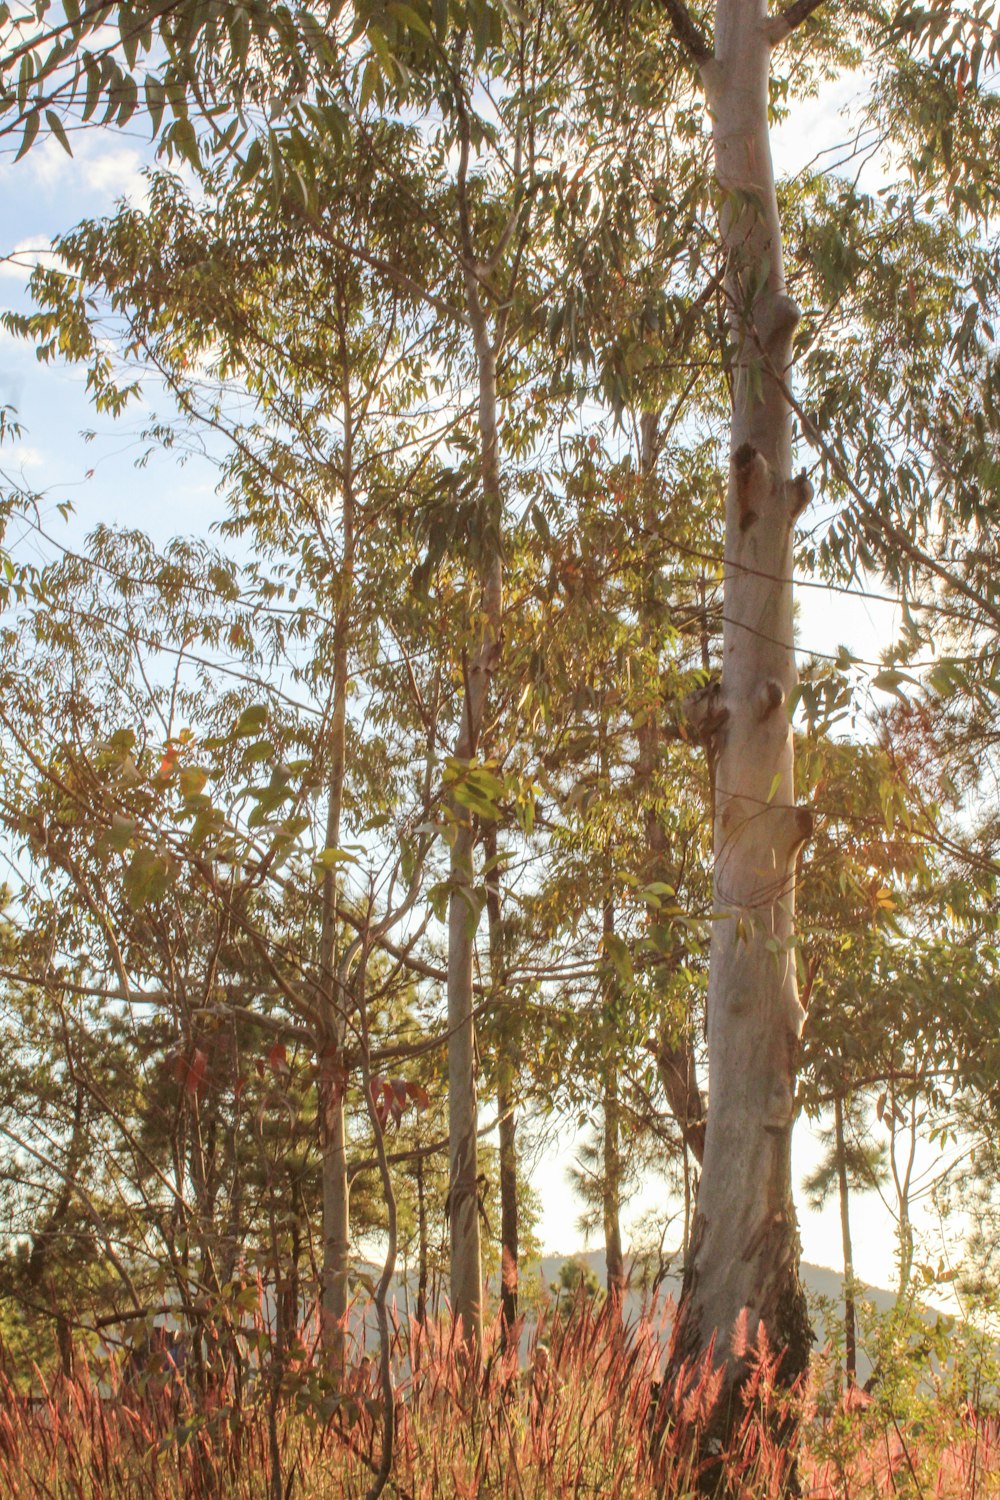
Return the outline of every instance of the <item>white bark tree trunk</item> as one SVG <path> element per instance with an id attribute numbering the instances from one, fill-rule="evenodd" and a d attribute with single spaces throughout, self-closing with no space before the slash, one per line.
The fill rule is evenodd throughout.
<path id="1" fill-rule="evenodd" d="M 779 220 L 768 134 L 770 51 L 765 0 L 717 0 L 714 55 L 701 64 L 712 118 L 716 169 L 722 197 L 721 228 L 728 263 L 726 281 L 731 337 L 741 350 L 734 363 L 730 475 L 726 516 L 722 682 L 701 700 L 702 725 L 716 758 L 714 907 L 708 1004 L 709 1098 L 704 1158 L 673 1363 L 699 1358 L 716 1340 L 716 1360 L 726 1365 L 724 1408 L 742 1376 L 746 1363 L 731 1350 L 730 1335 L 744 1309 L 751 1339 L 761 1323 L 773 1345 L 785 1349 L 784 1378 L 794 1377 L 808 1362 L 811 1334 L 798 1272 L 800 1245 L 791 1191 L 790 1148 L 796 1069 L 804 1013 L 799 1002 L 792 940 L 796 856 L 811 830 L 810 812 L 794 805 L 792 734 L 785 706 L 796 682 L 793 642 L 792 537 L 795 517 L 811 497 L 806 479 L 791 477 L 791 411 L 783 391 L 798 311 L 786 295 Z"/>

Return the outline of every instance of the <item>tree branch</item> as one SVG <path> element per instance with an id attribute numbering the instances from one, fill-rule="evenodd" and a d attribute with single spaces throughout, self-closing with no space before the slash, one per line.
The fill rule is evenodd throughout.
<path id="1" fill-rule="evenodd" d="M 659 0 L 660 5 L 667 15 L 677 38 L 699 68 L 713 56 L 713 50 L 708 40 L 695 21 L 683 0 Z"/>
<path id="2" fill-rule="evenodd" d="M 814 13 L 823 4 L 825 0 L 795 0 L 771 20 L 767 23 L 767 36 L 773 47 L 788 37 Z"/>

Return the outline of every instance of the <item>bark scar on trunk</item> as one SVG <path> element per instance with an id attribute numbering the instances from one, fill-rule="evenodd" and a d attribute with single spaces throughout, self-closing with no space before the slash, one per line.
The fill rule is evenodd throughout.
<path id="1" fill-rule="evenodd" d="M 763 504 L 772 486 L 772 477 L 770 467 L 762 454 L 749 443 L 743 443 L 734 453 L 733 458 L 736 486 L 736 496 L 740 530 L 744 532 L 759 518 Z"/>
<path id="2" fill-rule="evenodd" d="M 791 864 L 799 851 L 812 835 L 814 824 L 813 814 L 808 807 L 800 805 L 781 810 L 786 814 L 788 845 L 787 858 Z"/>
<path id="3" fill-rule="evenodd" d="M 767 678 L 757 688 L 754 698 L 754 711 L 756 719 L 761 722 L 784 705 L 785 701 L 785 691 L 781 683 L 774 678 Z"/>
<path id="4" fill-rule="evenodd" d="M 714 740 L 729 718 L 729 709 L 722 701 L 721 683 L 714 681 L 684 697 L 682 708 L 684 717 L 698 739 L 705 743 Z"/>
<path id="5" fill-rule="evenodd" d="M 813 487 L 807 476 L 805 469 L 792 479 L 785 481 L 784 488 L 786 500 L 788 504 L 790 522 L 794 523 L 798 517 L 809 505 L 813 497 Z"/>
<path id="6" fill-rule="evenodd" d="M 772 299 L 768 315 L 765 319 L 763 327 L 759 330 L 762 349 L 770 356 L 784 354 L 790 339 L 802 316 L 801 310 L 792 298 L 786 294 L 779 294 Z"/>

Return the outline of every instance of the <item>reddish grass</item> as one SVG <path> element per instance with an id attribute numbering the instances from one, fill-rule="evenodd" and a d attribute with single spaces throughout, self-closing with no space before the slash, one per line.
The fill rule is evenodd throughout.
<path id="1" fill-rule="evenodd" d="M 392 1355 L 396 1372 L 397 1438 L 389 1494 L 416 1500 L 540 1500 L 544 1497 L 678 1500 L 693 1493 L 697 1480 L 695 1441 L 710 1417 L 718 1382 L 706 1371 L 673 1391 L 657 1392 L 663 1328 L 649 1318 L 625 1331 L 583 1301 L 536 1333 L 525 1371 L 491 1331 L 482 1363 L 471 1368 L 446 1325 L 396 1330 Z M 45 1384 L 37 1371 L 31 1398 L 0 1376 L 0 1495 L 20 1500 L 276 1500 L 361 1500 L 378 1466 L 381 1426 L 375 1367 L 359 1356 L 347 1390 L 334 1394 L 305 1358 L 286 1369 L 280 1389 L 268 1378 L 238 1384 L 232 1370 L 222 1375 L 209 1400 L 198 1398 L 177 1376 L 136 1389 L 102 1366 L 100 1387 L 82 1357 L 74 1377 Z M 847 1500 L 894 1495 L 954 1500 L 992 1500 L 1000 1495 L 1000 1433 L 996 1422 L 943 1395 L 905 1419 L 874 1401 L 827 1401 L 821 1418 L 810 1392 L 790 1396 L 775 1383 L 777 1360 L 765 1346 L 752 1355 L 749 1404 L 732 1451 L 717 1458 L 729 1495 L 768 1500 L 783 1493 L 791 1459 L 778 1436 L 784 1418 L 802 1424 L 798 1476 L 802 1492 L 816 1500 Z M 658 1442 L 654 1392 L 673 1414 Z"/>

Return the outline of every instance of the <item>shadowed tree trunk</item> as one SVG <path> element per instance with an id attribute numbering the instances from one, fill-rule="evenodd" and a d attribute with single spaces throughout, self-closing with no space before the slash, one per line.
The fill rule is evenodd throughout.
<path id="1" fill-rule="evenodd" d="M 319 1128 L 321 1157 L 323 1245 L 321 1302 L 321 1340 L 331 1372 L 342 1374 L 345 1354 L 344 1325 L 347 1311 L 350 1244 L 349 1217 L 349 1182 L 346 1153 L 346 1072 L 342 1063 L 346 1024 L 346 997 L 339 992 L 336 965 L 339 882 L 339 864 L 333 861 L 325 869 L 322 890 L 320 956 L 322 1033 L 318 1039 Z M 342 528 L 343 554 L 334 621 L 332 710 L 329 734 L 330 760 L 326 849 L 340 849 L 346 752 L 346 710 L 355 549 L 355 512 L 353 452 L 353 417 L 347 369 L 346 313 L 341 305 L 341 367 L 343 378 Z"/>
<path id="2" fill-rule="evenodd" d="M 477 1125 L 476 1050 L 473 998 L 473 961 L 478 912 L 474 890 L 474 833 L 471 812 L 453 802 L 454 827 L 451 851 L 447 979 L 448 1007 L 450 1291 L 453 1317 L 461 1322 L 466 1342 L 480 1347 L 482 1339 L 482 1282 Z M 491 341 L 477 277 L 470 267 L 466 271 L 467 302 L 478 368 L 481 501 L 483 508 L 481 586 L 482 634 L 475 658 L 467 665 L 461 723 L 454 751 L 456 762 L 467 764 L 477 755 L 488 700 L 490 679 L 499 662 L 502 642 L 503 580 L 500 548 L 501 494 L 497 426 L 496 349 Z"/>
<path id="3" fill-rule="evenodd" d="M 857 1330 L 855 1301 L 853 1256 L 849 1212 L 849 1191 L 843 1101 L 839 1093 L 835 1100 L 835 1141 L 844 1268 L 845 1366 L 846 1379 L 849 1386 L 855 1385 L 857 1372 L 856 1339 Z"/>
<path id="4" fill-rule="evenodd" d="M 428 1258 L 429 1252 L 425 1181 L 424 1176 L 424 1157 L 418 1154 L 416 1161 L 417 1194 L 418 1202 L 418 1275 L 416 1317 L 418 1323 L 422 1326 L 426 1325 L 428 1312 Z"/>
<path id="5" fill-rule="evenodd" d="M 768 132 L 769 58 L 778 23 L 769 23 L 764 0 L 717 0 L 714 51 L 710 54 L 681 6 L 675 25 L 699 62 L 711 116 L 727 268 L 725 286 L 733 346 L 731 455 L 726 517 L 722 682 L 701 698 L 702 728 L 710 724 L 716 774 L 714 907 L 708 1004 L 709 1099 L 703 1168 L 672 1358 L 673 1372 L 713 1347 L 724 1372 L 719 1421 L 726 1423 L 746 1367 L 746 1347 L 733 1348 L 730 1332 L 745 1312 L 751 1342 L 759 1323 L 784 1355 L 783 1378 L 792 1379 L 806 1368 L 812 1335 L 798 1272 L 800 1246 L 791 1190 L 791 1145 L 796 1069 L 804 1013 L 799 1001 L 792 944 L 796 855 L 811 832 L 810 812 L 794 805 L 792 736 L 786 706 L 796 682 L 793 642 L 792 538 L 795 518 L 812 496 L 805 476 L 791 476 L 792 413 L 784 390 L 799 311 L 786 295 L 780 229 Z"/>
<path id="6" fill-rule="evenodd" d="M 619 1316 L 625 1285 L 625 1277 L 620 1222 L 622 1176 L 620 1144 L 620 1115 L 618 1073 L 608 1046 L 604 1061 L 602 1155 L 602 1218 L 605 1246 L 607 1292 L 611 1309 Z M 610 1012 L 614 993 L 615 979 L 609 964 L 604 984 L 605 1037 L 609 1039 L 614 1027 L 614 1019 Z M 614 935 L 614 908 L 611 900 L 606 900 L 603 907 L 602 926 L 605 940 Z"/>
<path id="7" fill-rule="evenodd" d="M 502 923 L 500 877 L 497 861 L 496 825 L 489 823 L 484 834 L 484 851 L 487 869 L 485 878 L 489 935 L 491 991 L 494 1016 L 498 1024 L 497 1059 L 498 1077 L 497 1090 L 500 1186 L 501 1294 L 502 1336 L 506 1346 L 517 1317 L 519 1244 L 518 1235 L 516 1136 L 513 1089 L 517 1066 L 506 1020 L 506 966 Z"/>
<path id="8" fill-rule="evenodd" d="M 85 1115 L 86 1091 L 82 1082 L 77 1081 L 75 1088 L 71 1135 L 66 1156 L 65 1171 L 57 1198 L 43 1225 L 34 1233 L 26 1268 L 27 1283 L 33 1291 L 39 1289 L 48 1277 L 52 1261 L 58 1253 L 67 1254 L 67 1246 L 59 1243 L 68 1222 L 77 1180 L 86 1155 L 86 1124 Z M 68 1380 L 73 1375 L 73 1345 L 70 1325 L 59 1304 L 55 1289 L 55 1278 L 51 1280 L 51 1293 L 57 1344 L 62 1372 Z"/>

